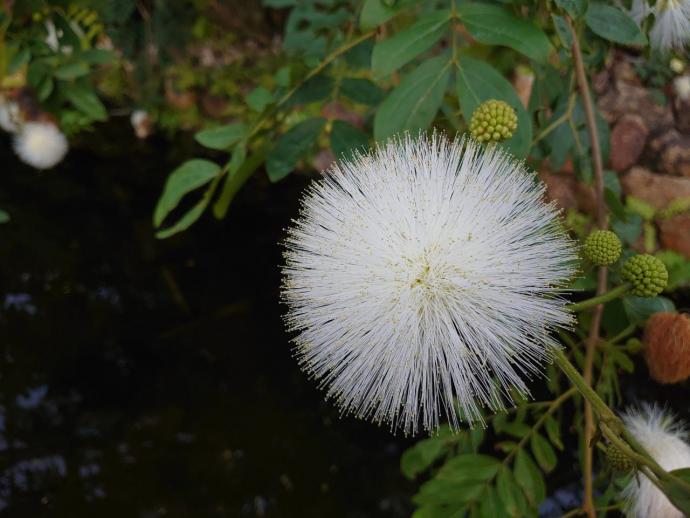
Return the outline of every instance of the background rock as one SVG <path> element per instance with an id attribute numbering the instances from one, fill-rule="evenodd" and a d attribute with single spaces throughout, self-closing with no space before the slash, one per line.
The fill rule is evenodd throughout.
<path id="1" fill-rule="evenodd" d="M 611 131 L 611 146 L 610 165 L 616 171 L 621 172 L 626 170 L 637 163 L 644 149 L 649 130 L 640 115 L 622 115 Z"/>
<path id="2" fill-rule="evenodd" d="M 658 209 L 666 208 L 670 202 L 676 199 L 690 196 L 690 178 L 684 178 L 658 174 L 652 172 L 642 167 L 633 167 L 629 172 L 621 177 L 621 183 L 625 194 L 633 196 L 646 202 Z M 690 237 L 686 236 L 689 241 Z"/>

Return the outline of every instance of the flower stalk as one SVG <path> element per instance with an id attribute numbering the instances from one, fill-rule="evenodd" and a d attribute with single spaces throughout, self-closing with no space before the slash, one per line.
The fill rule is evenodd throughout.
<path id="1" fill-rule="evenodd" d="M 662 482 L 671 483 L 683 489 L 690 495 L 690 484 L 678 477 L 664 470 L 649 454 L 644 448 L 627 429 L 620 418 L 611 410 L 569 360 L 563 350 L 559 348 L 553 350 L 553 359 L 556 364 L 590 405 L 599 420 L 599 428 L 604 436 L 624 454 L 633 461 L 638 468 L 656 485 L 663 491 L 664 490 Z M 589 443 L 586 447 L 590 447 Z"/>
<path id="2" fill-rule="evenodd" d="M 601 304 L 604 304 L 625 295 L 630 289 L 630 284 L 623 284 L 604 293 L 582 301 L 580 302 L 568 304 L 566 308 L 573 312 L 578 312 L 595 307 Z"/>

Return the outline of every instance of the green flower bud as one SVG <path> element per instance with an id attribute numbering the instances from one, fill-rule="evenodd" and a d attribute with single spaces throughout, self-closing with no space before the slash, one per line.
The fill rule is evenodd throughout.
<path id="1" fill-rule="evenodd" d="M 643 254 L 634 256 L 626 261 L 622 269 L 622 277 L 627 281 L 631 283 L 633 287 L 632 292 L 633 295 L 645 297 L 654 297 L 663 291 L 667 284 L 668 278 L 668 273 L 664 264 L 657 258 L 648 254 Z"/>
<path id="2" fill-rule="evenodd" d="M 594 230 L 587 238 L 584 245 L 584 256 L 597 266 L 607 266 L 612 264 L 617 261 L 620 256 L 622 248 L 621 242 L 617 235 L 613 232 L 608 230 Z"/>
<path id="3" fill-rule="evenodd" d="M 633 463 L 619 448 L 612 444 L 607 446 L 605 453 L 609 463 L 614 470 L 621 472 L 631 472 L 634 466 Z"/>
<path id="4" fill-rule="evenodd" d="M 510 105 L 503 101 L 493 99 L 484 102 L 473 112 L 470 123 L 470 133 L 477 141 L 484 142 L 499 142 L 511 138 L 517 126 L 517 116 L 515 111 Z"/>

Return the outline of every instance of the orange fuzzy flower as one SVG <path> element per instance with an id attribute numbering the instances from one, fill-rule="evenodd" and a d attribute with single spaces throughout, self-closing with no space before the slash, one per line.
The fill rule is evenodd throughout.
<path id="1" fill-rule="evenodd" d="M 664 384 L 678 383 L 690 377 L 690 319 L 687 315 L 670 312 L 661 312 L 653 315 L 647 322 L 644 335 L 645 357 L 652 379 Z"/>

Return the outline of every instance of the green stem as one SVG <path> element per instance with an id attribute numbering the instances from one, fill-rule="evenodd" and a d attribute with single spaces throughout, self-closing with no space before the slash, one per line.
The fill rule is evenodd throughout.
<path id="1" fill-rule="evenodd" d="M 258 120 L 252 127 L 245 138 L 247 140 L 256 134 L 262 126 L 275 111 L 288 101 L 300 87 L 310 79 L 322 72 L 327 66 L 340 56 L 352 48 L 375 35 L 376 31 L 371 30 L 344 44 L 329 55 L 314 68 L 298 83 L 280 99 L 278 101 L 273 108 L 268 111 L 262 116 Z"/>
<path id="2" fill-rule="evenodd" d="M 677 487 L 682 487 L 690 496 L 690 484 L 678 477 L 667 472 L 655 461 L 638 441 L 625 427 L 623 423 L 585 380 L 579 372 L 568 359 L 562 349 L 558 348 L 553 350 L 554 361 L 563 372 L 573 385 L 590 404 L 600 420 L 599 425 L 603 435 L 639 466 L 648 469 L 651 474 L 660 480 L 674 483 Z"/>
<path id="3" fill-rule="evenodd" d="M 570 304 L 566 306 L 571 312 L 576 312 L 591 308 L 613 300 L 625 294 L 630 288 L 630 284 L 624 284 L 602 294 L 580 302 Z"/>

